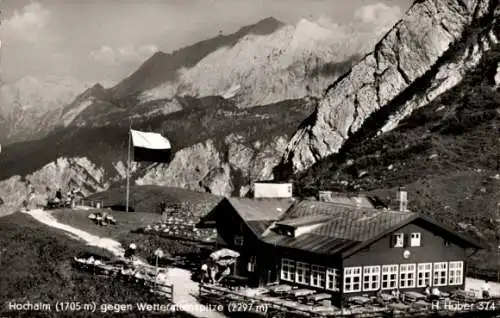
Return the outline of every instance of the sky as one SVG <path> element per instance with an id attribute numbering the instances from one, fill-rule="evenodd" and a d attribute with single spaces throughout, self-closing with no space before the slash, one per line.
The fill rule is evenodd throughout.
<path id="1" fill-rule="evenodd" d="M 37 0 L 0 0 L 1 17 L 0 36 L 2 43 L 1 53 L 0 76 L 5 80 L 16 80 L 25 76 L 42 77 L 47 76 L 71 77 L 83 81 L 118 81 L 131 73 L 156 51 L 168 52 L 215 36 L 220 32 L 227 34 L 237 31 L 241 27 L 255 23 L 264 18 L 272 16 L 292 25 L 302 18 L 313 20 L 329 21 L 333 25 L 381 21 L 403 15 L 410 5 L 410 0 Z"/>

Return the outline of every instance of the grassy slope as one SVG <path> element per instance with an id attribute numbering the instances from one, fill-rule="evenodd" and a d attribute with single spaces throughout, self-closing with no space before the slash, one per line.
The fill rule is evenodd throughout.
<path id="1" fill-rule="evenodd" d="M 166 201 L 168 206 L 179 208 L 192 214 L 195 219 L 207 214 L 222 198 L 211 194 L 192 191 L 184 189 L 155 186 L 136 186 L 131 188 L 131 205 L 137 212 L 121 212 L 115 211 L 110 213 L 117 219 L 118 226 L 103 227 L 95 224 L 88 219 L 89 211 L 78 211 L 68 210 L 54 211 L 53 215 L 61 222 L 88 232 L 97 236 L 114 238 L 125 246 L 133 242 L 139 245 L 139 254 L 144 257 L 149 257 L 155 249 L 159 247 L 172 254 L 181 254 L 194 251 L 191 244 L 160 237 L 130 232 L 140 228 L 160 221 L 159 205 L 162 201 Z M 107 191 L 92 195 L 89 199 L 98 201 L 103 200 L 104 206 L 124 204 L 125 194 L 125 188 L 114 188 Z"/>
<path id="2" fill-rule="evenodd" d="M 164 201 L 169 205 L 177 206 L 181 205 L 190 210 L 195 216 L 201 216 L 209 212 L 222 198 L 208 193 L 204 193 L 180 188 L 174 188 L 149 185 L 147 186 L 132 186 L 130 193 L 130 205 L 136 211 L 154 213 L 160 213 L 160 203 Z M 89 200 L 103 201 L 104 206 L 121 205 L 125 205 L 126 192 L 126 188 L 111 188 L 109 190 L 89 196 Z"/>
<path id="3" fill-rule="evenodd" d="M 410 208 L 433 216 L 440 221 L 458 229 L 458 222 L 466 222 L 477 227 L 478 236 L 482 237 L 493 246 L 499 242 L 500 223 L 494 219 L 500 218 L 500 181 L 490 178 L 500 172 L 500 93 L 492 88 L 492 82 L 497 66 L 500 61 L 500 48 L 498 45 L 485 56 L 476 70 L 470 72 L 458 86 L 445 93 L 427 106 L 417 111 L 410 117 L 401 123 L 397 129 L 377 137 L 361 141 L 344 150 L 341 154 L 327 158 L 296 178 L 298 194 L 302 196 L 315 195 L 318 189 L 331 189 L 339 191 L 354 191 L 373 192 L 387 199 L 391 204 L 395 204 L 395 189 L 400 186 L 405 186 L 409 189 Z M 483 251 L 476 260 L 475 265 L 497 269 L 496 260 Z"/>
<path id="4" fill-rule="evenodd" d="M 14 300 L 21 302 L 29 301 L 33 303 L 38 302 L 49 303 L 54 305 L 56 301 L 69 301 L 107 303 L 113 304 L 118 303 L 133 304 L 137 302 L 153 303 L 158 302 L 164 303 L 164 299 L 148 294 L 133 286 L 80 272 L 71 266 L 71 259 L 77 254 L 83 252 L 91 252 L 106 256 L 112 256 L 105 252 L 85 245 L 56 230 L 39 223 L 27 215 L 17 213 L 0 219 L 0 251 L 2 251 L 0 262 L 0 314 L 4 314 L 6 309 L 6 302 Z M 47 313 L 15 313 L 19 316 L 32 317 L 51 317 L 62 316 L 54 312 Z M 180 317 L 190 317 L 184 314 L 175 314 Z M 100 317 L 113 316 L 100 313 Z M 85 316 L 74 313 L 71 316 Z"/>
<path id="5" fill-rule="evenodd" d="M 113 226 L 100 226 L 88 219 L 88 215 L 94 211 L 57 210 L 52 212 L 52 215 L 60 222 L 82 230 L 97 236 L 115 239 L 124 246 L 128 246 L 131 243 L 135 243 L 138 247 L 138 255 L 147 259 L 151 257 L 156 249 L 160 248 L 164 251 L 174 255 L 188 254 L 197 251 L 192 243 L 160 237 L 156 235 L 143 234 L 131 232 L 145 226 L 159 222 L 161 218 L 159 214 L 134 212 L 110 212 L 117 221 L 117 225 Z"/>

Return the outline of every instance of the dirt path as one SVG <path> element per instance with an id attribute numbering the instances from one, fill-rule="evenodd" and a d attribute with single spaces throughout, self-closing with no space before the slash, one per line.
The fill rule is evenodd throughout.
<path id="1" fill-rule="evenodd" d="M 27 213 L 40 222 L 52 227 L 62 230 L 71 234 L 75 237 L 87 243 L 87 245 L 98 247 L 109 251 L 116 256 L 123 256 L 124 250 L 120 243 L 114 240 L 106 238 L 101 238 L 65 224 L 58 222 L 56 218 L 52 216 L 49 212 L 41 210 L 32 210 Z"/>
<path id="2" fill-rule="evenodd" d="M 190 277 L 190 272 L 181 268 L 170 267 L 168 270 L 168 282 L 174 285 L 174 303 L 182 307 L 188 313 L 197 317 L 210 318 L 222 318 L 226 316 L 221 313 L 215 312 L 205 312 L 199 309 L 202 307 L 195 297 L 198 293 L 198 284 L 192 281 Z M 52 227 L 65 231 L 73 238 L 82 240 L 91 246 L 95 246 L 109 251 L 117 256 L 123 256 L 124 250 L 120 243 L 112 239 L 99 237 L 65 224 L 61 223 L 48 212 L 38 209 L 26 212 L 40 222 Z"/>

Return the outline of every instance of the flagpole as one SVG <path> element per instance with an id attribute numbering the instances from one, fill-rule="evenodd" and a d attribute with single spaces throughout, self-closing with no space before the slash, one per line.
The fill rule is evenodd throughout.
<path id="1" fill-rule="evenodd" d="M 126 212 L 129 212 L 129 206 L 130 186 L 130 175 L 131 155 L 131 122 L 130 122 L 128 134 L 128 151 L 127 162 L 126 181 Z"/>

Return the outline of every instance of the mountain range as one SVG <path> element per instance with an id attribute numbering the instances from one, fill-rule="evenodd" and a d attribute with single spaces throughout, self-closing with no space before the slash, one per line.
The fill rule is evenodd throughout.
<path id="1" fill-rule="evenodd" d="M 154 184 L 192 189 L 222 195 L 248 195 L 255 180 L 294 180 L 297 196 L 312 196 L 325 189 L 352 193 L 369 192 L 392 203 L 396 187 L 404 186 L 409 189 L 410 207 L 432 215 L 454 228 L 469 232 L 491 242 L 500 237 L 497 210 L 500 206 L 499 165 L 500 100 L 499 93 L 500 44 L 499 3 L 493 0 L 418 0 L 393 27 L 364 33 L 349 41 L 319 23 L 303 20 L 292 27 L 270 18 L 230 35 L 221 35 L 168 54 L 157 52 L 127 78 L 109 89 L 97 84 L 84 91 L 71 102 L 61 106 L 57 124 L 39 140 L 25 137 L 24 142 L 7 145 L 0 156 L 0 195 L 4 200 L 4 211 L 13 210 L 27 194 L 27 182 L 35 186 L 37 199 L 44 201 L 50 188 L 77 185 L 90 193 L 123 186 L 128 125 L 131 119 L 133 128 L 161 132 L 171 140 L 175 154 L 171 164 L 133 165 L 133 181 L 137 184 Z"/>
<path id="2" fill-rule="evenodd" d="M 70 183 L 77 184 L 90 193 L 122 184 L 125 169 L 127 129 L 131 120 L 134 128 L 161 132 L 171 140 L 176 154 L 171 165 L 134 166 L 134 178 L 139 184 L 151 183 L 209 191 L 213 193 L 243 195 L 249 192 L 252 179 L 272 179 L 272 169 L 277 164 L 289 138 L 300 122 L 313 111 L 315 103 L 329 83 L 348 70 L 382 34 L 382 30 L 360 32 L 358 39 L 345 40 L 345 36 L 319 23 L 303 20 L 294 25 L 287 25 L 273 18 L 268 18 L 229 35 L 221 35 L 169 53 L 156 52 L 129 76 L 113 87 L 107 88 L 100 84 L 89 85 L 70 101 L 62 97 L 49 102 L 31 101 L 47 118 L 45 126 L 37 112 L 22 113 L 22 123 L 16 126 L 17 137 L 13 138 L 14 130 L 9 126 L 4 134 L 5 145 L 0 161 L 0 177 L 7 186 L 3 197 L 24 197 L 12 194 L 24 188 L 24 180 L 31 180 L 41 197 L 45 196 L 46 186 L 65 187 Z M 19 107 L 15 98 L 3 106 L 11 112 Z M 15 207 L 20 199 L 4 199 Z"/>

